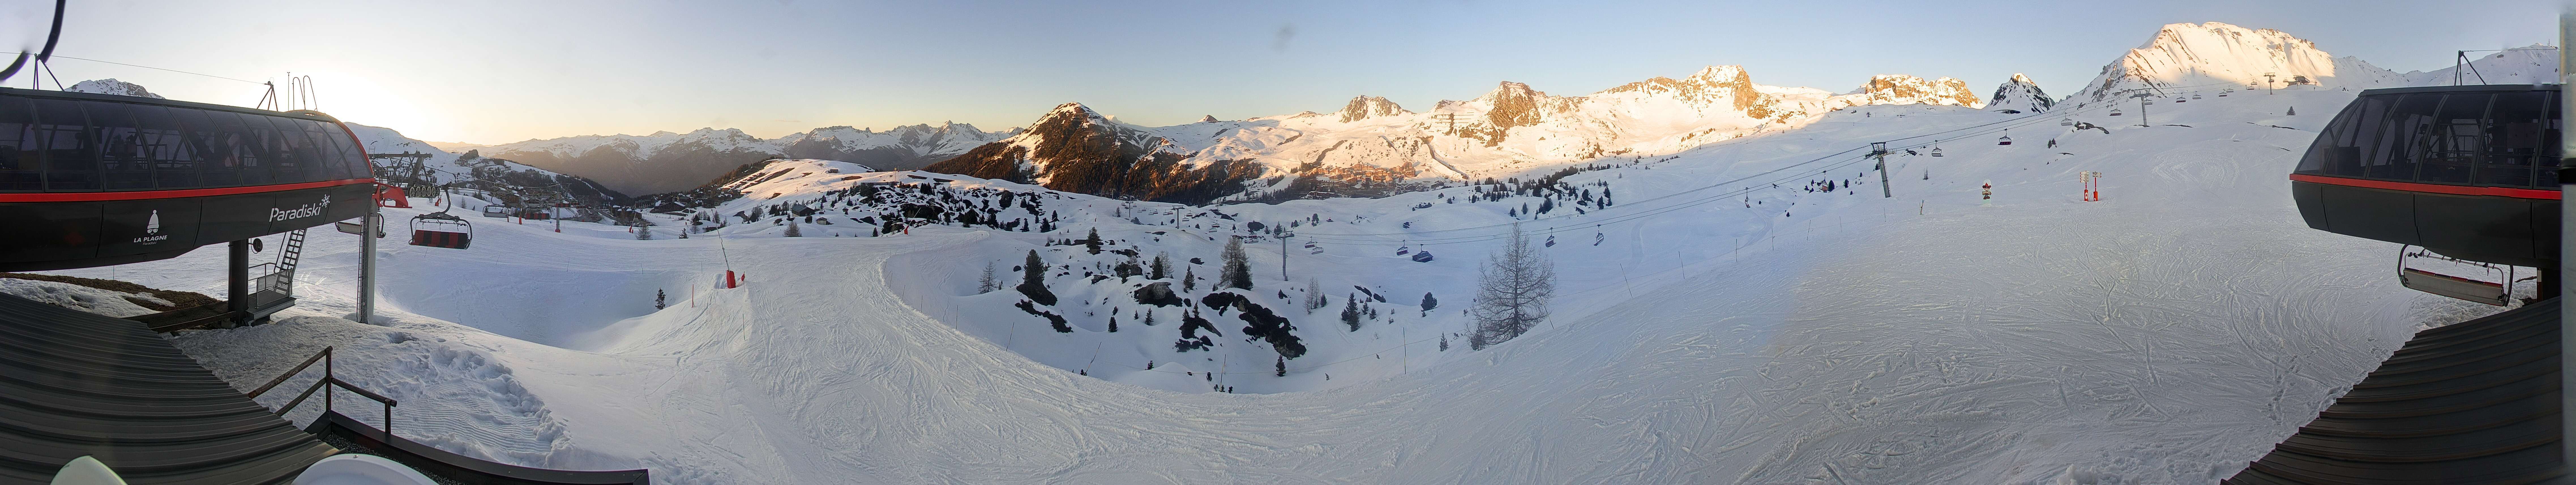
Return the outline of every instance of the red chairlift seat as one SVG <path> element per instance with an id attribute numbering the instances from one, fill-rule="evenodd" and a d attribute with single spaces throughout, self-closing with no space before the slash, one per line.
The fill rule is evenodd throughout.
<path id="1" fill-rule="evenodd" d="M 2012 145 L 2012 139 L 2007 136 L 1999 138 L 1997 145 Z"/>
<path id="2" fill-rule="evenodd" d="M 442 212 L 434 212 L 416 216 L 411 220 L 412 236 L 411 245 L 455 249 L 469 249 L 472 237 L 471 224 L 462 218 Z"/>
<path id="3" fill-rule="evenodd" d="M 374 202 L 380 207 L 403 208 L 410 208 L 407 195 L 405 189 L 394 185 L 378 183 L 374 195 Z"/>

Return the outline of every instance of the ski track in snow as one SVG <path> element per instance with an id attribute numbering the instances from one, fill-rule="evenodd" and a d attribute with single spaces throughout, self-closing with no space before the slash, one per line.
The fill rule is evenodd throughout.
<path id="1" fill-rule="evenodd" d="M 935 265 L 997 235 L 937 227 L 898 237 L 631 241 L 606 226 L 567 224 L 566 233 L 480 218 L 470 252 L 386 244 L 384 312 L 376 326 L 352 322 L 353 240 L 322 233 L 307 259 L 304 302 L 274 325 L 179 334 L 172 340 L 241 388 L 254 387 L 327 344 L 337 346 L 339 375 L 397 399 L 396 432 L 465 453 L 518 464 L 580 469 L 651 467 L 657 483 L 2205 483 L 2231 474 L 2297 428 L 2394 349 L 2426 318 L 2464 318 L 2484 309 L 2432 303 L 2393 284 L 2385 245 L 2309 230 L 2298 219 L 2280 175 L 2312 132 L 2198 120 L 2200 125 L 2057 134 L 2067 145 L 2042 153 L 2042 134 L 2013 149 L 1958 142 L 1950 159 L 1896 158 L 1900 199 L 1830 195 L 1797 198 L 1799 218 L 1723 202 L 1642 222 L 1708 242 L 1690 245 L 1629 230 L 1603 246 L 1658 256 L 1620 263 L 1620 290 L 1587 292 L 1536 333 L 1408 373 L 1312 391 L 1269 394 L 1176 393 L 1099 380 L 1045 365 L 916 310 L 945 287 L 888 281 L 895 269 Z M 1722 161 L 1764 147 L 1831 150 L 1884 134 L 1820 123 L 1810 130 L 1714 145 L 1698 156 L 1628 174 L 1700 184 L 1774 166 Z M 220 250 L 123 267 L 128 280 L 164 288 L 220 292 Z M 2289 93 L 2317 115 L 2253 120 L 2313 129 L 2350 93 Z M 2110 170 L 2104 203 L 2076 201 L 2075 170 Z M 744 289 L 712 289 L 723 255 L 753 279 Z M 1995 206 L 1975 206 L 1977 180 L 1997 181 Z M 637 295 L 670 289 L 672 308 L 656 312 Z M 374 403 L 342 396 L 339 405 L 367 419 Z M 2185 120 L 2207 102 L 2158 112 Z M 981 269 L 958 257 L 951 278 Z M 61 273 L 104 278 L 106 268 Z M 1930 166 L 1933 180 L 1904 180 Z"/>

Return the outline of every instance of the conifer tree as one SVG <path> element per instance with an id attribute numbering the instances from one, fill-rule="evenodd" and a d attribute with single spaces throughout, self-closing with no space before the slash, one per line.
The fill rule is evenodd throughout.
<path id="1" fill-rule="evenodd" d="M 1346 306 L 1343 310 L 1340 316 L 1342 321 L 1350 328 L 1350 331 L 1355 331 L 1359 329 L 1360 324 L 1361 311 L 1359 305 L 1359 299 L 1355 292 L 1346 298 Z"/>
<path id="2" fill-rule="evenodd" d="M 782 237 L 802 237 L 801 230 L 798 222 L 793 219 L 787 220 L 787 228 Z"/>
<path id="3" fill-rule="evenodd" d="M 1098 254 L 1102 252 L 1102 240 L 1096 228 L 1089 229 L 1088 238 L 1084 241 L 1088 254 Z"/>
<path id="4" fill-rule="evenodd" d="M 997 288 L 998 283 L 996 278 L 994 264 L 988 261 L 981 274 L 977 294 L 989 293 Z"/>
<path id="5" fill-rule="evenodd" d="M 1284 356 L 1279 358 L 1275 362 L 1275 376 L 1284 377 L 1287 373 L 1287 369 L 1284 362 Z"/>
<path id="6" fill-rule="evenodd" d="M 1047 270 L 1045 263 L 1035 250 L 1030 250 L 1025 258 L 1023 282 L 1016 288 L 1037 303 L 1048 305 L 1055 305 L 1056 297 L 1046 287 L 1044 281 L 1044 275 Z"/>
<path id="7" fill-rule="evenodd" d="M 655 308 L 658 310 L 666 308 L 667 295 L 664 290 L 657 289 L 655 303 Z"/>
<path id="8" fill-rule="evenodd" d="M 1253 288 L 1252 278 L 1249 274 L 1248 258 L 1243 249 L 1240 236 L 1230 236 L 1229 241 L 1222 255 L 1222 266 L 1219 278 L 1219 286 L 1243 289 L 1249 289 Z"/>
<path id="9" fill-rule="evenodd" d="M 1188 292 L 1195 291 L 1195 281 L 1194 268 L 1185 268 L 1185 273 L 1182 279 L 1182 287 L 1184 292 Z"/>

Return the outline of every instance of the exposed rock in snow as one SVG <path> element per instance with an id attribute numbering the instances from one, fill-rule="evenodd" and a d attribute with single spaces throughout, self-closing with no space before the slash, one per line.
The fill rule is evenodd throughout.
<path id="1" fill-rule="evenodd" d="M 2054 107 L 2055 100 L 2047 96 L 2036 83 L 2021 73 L 2015 73 L 2010 80 L 1999 86 L 1985 108 L 1992 111 L 2011 110 L 2027 113 L 2036 113 L 2048 111 Z"/>
<path id="2" fill-rule="evenodd" d="M 150 92 L 142 86 L 109 78 L 110 79 L 88 80 L 75 83 L 64 91 L 75 92 L 144 97 L 156 99 L 167 99 L 162 96 Z"/>
<path id="3" fill-rule="evenodd" d="M 1962 106 L 1981 109 L 1985 105 L 1968 87 L 1965 81 L 1947 77 L 1931 80 L 1909 75 L 1877 75 L 1852 93 L 1865 95 L 1866 102 L 1853 104 L 1929 104 Z"/>
<path id="4" fill-rule="evenodd" d="M 1354 98 L 1341 110 L 1335 113 L 1342 122 L 1346 123 L 1374 117 L 1408 115 L 1413 113 L 1403 109 L 1395 103 L 1382 97 L 1366 96 L 1359 96 Z M 1212 116 L 1205 121 L 1215 121 Z"/>
<path id="5" fill-rule="evenodd" d="M 1174 141 L 1149 131 L 1112 120 L 1079 103 L 1063 103 L 1044 115 L 1027 130 L 930 166 L 926 170 L 1040 185 L 1057 190 L 1098 195 L 1153 200 L 1203 202 L 1232 193 L 1241 181 L 1263 175 L 1262 167 L 1225 160 L 1202 164 L 1183 164 L 1192 155 L 1176 149 Z M 1225 125 L 1229 123 L 1202 123 L 1188 126 Z"/>

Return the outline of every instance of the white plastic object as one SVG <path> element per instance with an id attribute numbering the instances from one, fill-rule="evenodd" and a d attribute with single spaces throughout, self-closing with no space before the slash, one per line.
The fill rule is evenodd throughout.
<path id="1" fill-rule="evenodd" d="M 293 485 L 437 485 L 431 479 L 411 468 L 381 457 L 362 454 L 340 454 L 325 458 L 310 466 L 293 481 Z"/>
<path id="2" fill-rule="evenodd" d="M 50 482 L 51 485 L 128 485 L 116 473 L 92 456 L 82 456 L 67 463 Z"/>

